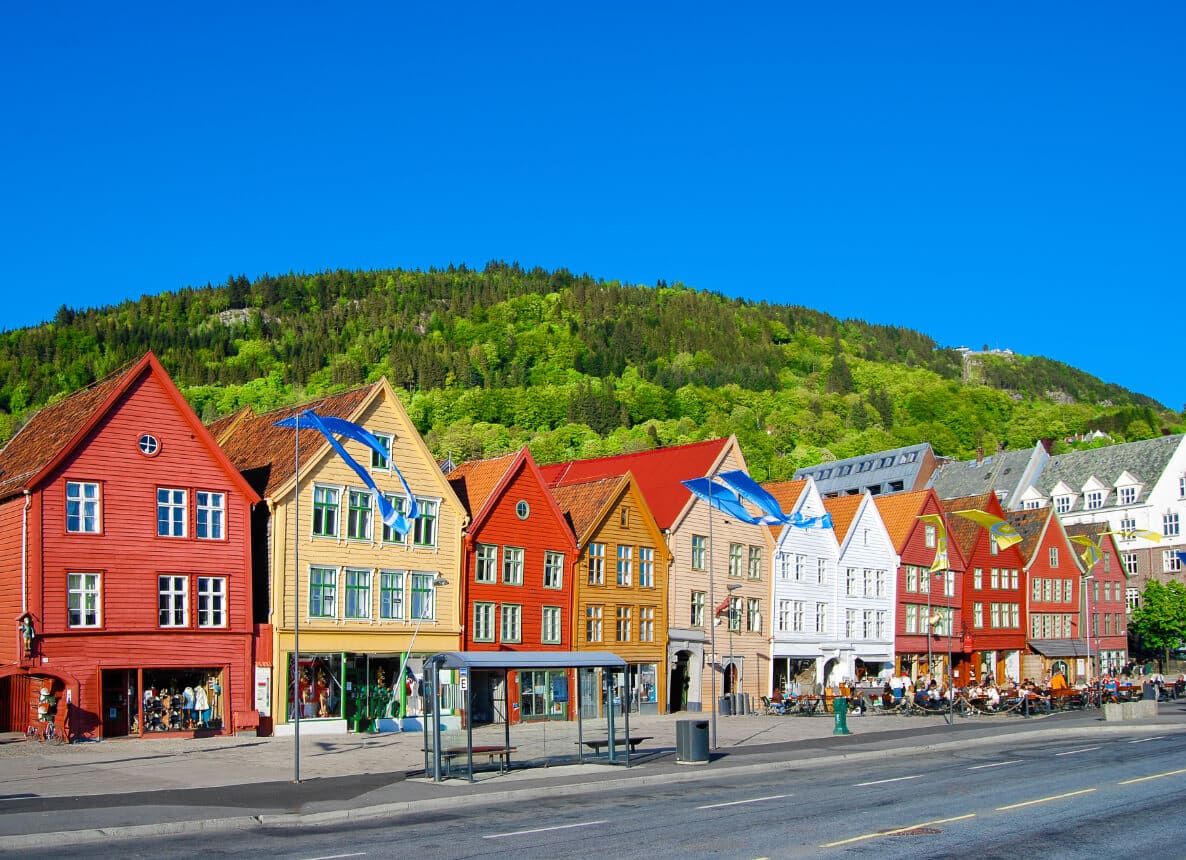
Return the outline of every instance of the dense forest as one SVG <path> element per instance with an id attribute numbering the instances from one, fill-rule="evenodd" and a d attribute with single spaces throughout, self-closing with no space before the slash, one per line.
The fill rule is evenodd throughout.
<path id="1" fill-rule="evenodd" d="M 260 411 L 387 376 L 436 455 L 460 460 L 499 454 L 527 444 L 542 463 L 737 434 L 755 478 L 777 479 L 824 460 L 928 440 L 943 455 L 968 458 L 979 447 L 1021 447 L 1101 429 L 1120 442 L 1180 429 L 1183 417 L 1144 397 L 1047 358 L 1006 355 L 977 356 L 974 362 L 912 330 L 836 318 L 804 307 L 733 299 L 678 284 L 634 285 L 496 262 L 482 269 L 344 271 L 228 279 L 225 284 L 167 292 L 108 307 L 81 310 L 61 307 L 52 323 L 0 333 L 0 445 L 39 407 L 103 376 L 152 349 L 205 421 L 249 404 Z"/>

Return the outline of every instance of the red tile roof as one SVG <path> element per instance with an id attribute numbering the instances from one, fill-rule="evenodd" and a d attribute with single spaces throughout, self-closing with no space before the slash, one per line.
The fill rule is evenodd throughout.
<path id="1" fill-rule="evenodd" d="M 786 481 L 765 483 L 760 485 L 774 496 L 783 512 L 791 515 L 808 482 L 806 478 Z"/>
<path id="2" fill-rule="evenodd" d="M 856 517 L 857 512 L 864 498 L 864 494 L 848 495 L 824 499 L 824 506 L 826 511 L 831 514 L 834 532 L 839 543 L 843 543 Z"/>
<path id="3" fill-rule="evenodd" d="M 1027 562 L 1031 561 L 1038 548 L 1038 544 L 1047 521 L 1053 514 L 1053 508 L 1040 508 L 1007 513 L 1007 520 L 1016 530 L 1022 539 L 1018 546 Z"/>
<path id="4" fill-rule="evenodd" d="M 569 521 L 578 540 L 583 541 L 587 532 L 593 525 L 610 500 L 616 497 L 622 486 L 628 479 L 624 476 L 614 476 L 601 478 L 579 483 L 572 483 L 552 488 L 551 492 L 559 508 Z"/>
<path id="5" fill-rule="evenodd" d="M 276 490 L 295 477 L 295 432 L 292 428 L 276 427 L 274 423 L 309 409 L 319 414 L 351 420 L 381 384 L 374 383 L 358 389 L 257 415 L 240 413 L 214 423 L 221 427 L 223 435 L 218 441 L 232 461 L 263 497 L 272 497 Z M 300 462 L 303 471 L 329 444 L 317 429 L 302 429 L 299 434 Z"/>
<path id="6" fill-rule="evenodd" d="M 960 516 L 946 516 L 950 542 L 957 544 L 965 558 L 970 558 L 981 526 L 976 522 Z M 991 492 L 976 495 L 940 500 L 944 512 L 949 515 L 961 510 L 978 510 L 1000 515 L 999 505 Z"/>
<path id="7" fill-rule="evenodd" d="M 511 466 L 516 462 L 523 452 L 519 451 L 489 459 L 464 462 L 448 474 L 447 479 L 470 515 L 471 521 L 482 509 Z"/>
<path id="8" fill-rule="evenodd" d="M 541 466 L 541 471 L 549 487 L 556 487 L 632 473 L 660 529 L 669 529 L 692 495 L 680 481 L 709 475 L 729 443 L 730 439 L 717 439 L 708 441 L 627 454 Z"/>
<path id="9" fill-rule="evenodd" d="M 929 491 L 915 491 L 875 496 L 874 500 L 891 539 L 893 545 L 898 552 L 902 552 L 929 495 Z"/>

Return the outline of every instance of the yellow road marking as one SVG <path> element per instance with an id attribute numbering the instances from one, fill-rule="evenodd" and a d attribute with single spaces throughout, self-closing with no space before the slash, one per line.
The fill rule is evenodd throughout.
<path id="1" fill-rule="evenodd" d="M 1172 771 L 1133 779 L 1120 782 L 1119 785 L 1126 785 L 1155 779 L 1175 775 L 1186 773 L 1186 768 Z"/>
<path id="2" fill-rule="evenodd" d="M 961 816 L 925 822 L 887 831 L 879 831 L 821 845 L 821 848 L 835 847 L 875 838 L 896 835 L 920 828 L 959 821 L 976 817 L 975 812 Z"/>
<path id="3" fill-rule="evenodd" d="M 1085 794 L 1095 792 L 1097 788 L 1089 788 L 1081 790 L 1019 803 L 996 808 L 996 811 L 1006 811 L 1019 808 Z"/>

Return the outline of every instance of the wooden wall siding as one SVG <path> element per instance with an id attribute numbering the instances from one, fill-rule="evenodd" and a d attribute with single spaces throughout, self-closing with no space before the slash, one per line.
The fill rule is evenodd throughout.
<path id="1" fill-rule="evenodd" d="M 106 631 L 158 633 L 157 577 L 159 573 L 187 574 L 194 589 L 197 575 L 226 576 L 229 631 L 251 635 L 248 502 L 232 488 L 230 477 L 197 438 L 156 379 L 147 375 L 137 383 L 78 451 L 48 478 L 39 493 L 43 510 L 44 629 L 48 633 L 88 634 L 67 630 L 66 575 L 70 572 L 102 572 L 102 629 Z M 101 482 L 102 532 L 96 535 L 67 534 L 65 518 L 65 485 L 68 480 Z M 159 486 L 187 490 L 187 538 L 157 537 L 156 491 Z M 226 494 L 225 540 L 195 539 L 195 489 Z M 150 458 L 140 453 L 137 443 L 141 433 L 151 433 L 162 443 L 159 455 Z M 191 616 L 196 607 L 191 595 Z"/>
<path id="2" fill-rule="evenodd" d="M 21 573 L 22 515 L 25 499 L 19 496 L 0 504 L 0 618 L 4 622 L 3 632 L 0 636 L 0 664 L 14 663 L 19 658 L 20 640 L 16 627 L 16 620 L 21 613 Z M 36 628 L 40 629 L 40 617 Z"/>
<path id="3" fill-rule="evenodd" d="M 1079 581 L 1082 574 L 1061 529 L 1054 523 L 1050 523 L 1044 533 L 1025 577 L 1026 591 L 1022 605 L 1027 607 L 1026 638 L 1061 638 L 1055 636 L 1033 635 L 1028 619 L 1029 613 L 1056 614 L 1071 614 L 1074 618 L 1074 627 L 1077 631 L 1081 593 Z M 1033 599 L 1033 579 L 1054 579 L 1058 584 L 1060 597 L 1056 600 Z M 1061 600 L 1063 580 L 1071 580 L 1071 601 Z M 1049 551 L 1051 547 L 1058 547 L 1058 567 L 1051 567 L 1049 560 Z"/>
<path id="4" fill-rule="evenodd" d="M 658 700 L 661 713 L 667 710 L 667 665 L 666 654 L 668 619 L 667 600 L 669 553 L 659 530 L 645 509 L 644 502 L 631 484 L 610 509 L 610 514 L 591 534 L 584 536 L 574 586 L 573 638 L 575 650 L 603 650 L 612 652 L 632 663 L 658 663 Z M 605 585 L 589 586 L 587 579 L 587 545 L 594 542 L 604 543 L 606 548 Z M 616 577 L 616 554 L 618 544 L 629 544 L 635 548 L 633 586 L 619 588 Z M 655 552 L 654 587 L 641 589 L 637 583 L 638 550 L 640 546 L 653 548 Z M 589 642 L 586 636 L 585 617 L 589 605 L 603 606 L 603 642 Z M 623 644 L 616 641 L 616 608 L 620 605 L 633 607 L 631 641 Z M 650 607 L 655 609 L 654 642 L 638 642 L 639 607 Z M 622 528 L 619 511 L 624 504 L 629 510 L 628 526 Z"/>
<path id="5" fill-rule="evenodd" d="M 345 620 L 343 616 L 344 578 L 338 575 L 338 619 L 310 619 L 307 615 L 307 579 L 310 566 L 427 572 L 444 576 L 450 584 L 437 589 L 436 620 L 424 620 L 416 645 L 431 629 L 451 635 L 454 649 L 459 645 L 459 612 L 461 532 L 465 514 L 435 463 L 426 452 L 402 410 L 394 408 L 385 398 L 378 398 L 358 422 L 374 433 L 394 434 L 393 458 L 416 497 L 439 500 L 436 548 L 418 548 L 408 544 L 384 544 L 377 509 L 372 512 L 372 539 L 364 542 L 345 538 L 347 512 L 346 489 L 366 489 L 353 470 L 335 455 L 324 457 L 301 474 L 299 542 L 302 634 L 313 631 L 366 632 L 374 628 L 388 631 L 395 637 L 384 650 L 397 651 L 407 646 L 415 621 L 379 621 L 378 576 L 372 579 L 372 611 L 370 620 Z M 271 538 L 272 605 L 270 621 L 277 632 L 292 629 L 294 538 L 292 492 L 274 501 Z M 312 537 L 313 487 L 320 484 L 341 488 L 338 538 Z M 372 474 L 381 491 L 404 495 L 395 472 L 378 472 Z M 363 467 L 369 467 L 370 452 L 357 442 L 345 441 L 345 448 Z M 405 617 L 410 602 L 405 596 Z"/>
<path id="6" fill-rule="evenodd" d="M 968 581 L 967 596 L 963 608 L 963 623 L 974 638 L 975 651 L 998 650 L 1025 650 L 1029 631 L 1029 622 L 1026 610 L 1028 592 L 1024 568 L 1024 560 L 1017 546 L 1001 549 L 997 555 L 991 555 L 988 531 L 982 528 L 978 532 L 973 551 L 969 558 L 965 576 Z M 991 602 L 1019 603 L 1019 628 L 991 628 Z M 1019 571 L 1019 589 L 990 588 L 992 567 Z M 977 601 L 984 605 L 984 627 L 974 627 L 974 605 Z M 971 587 L 976 567 L 982 568 L 984 588 L 977 590 Z"/>
<path id="7" fill-rule="evenodd" d="M 467 538 L 465 558 L 466 604 L 464 618 L 464 648 L 472 650 L 572 650 L 573 563 L 577 556 L 571 530 L 565 521 L 556 517 L 548 491 L 524 466 L 512 479 L 486 520 Z M 512 603 L 522 605 L 522 627 L 520 643 L 509 643 L 501 641 L 500 616 L 496 606 L 494 642 L 478 642 L 473 640 L 473 607 L 475 602 Z M 499 547 L 498 583 L 478 583 L 475 579 L 476 544 L 491 544 Z M 507 546 L 524 548 L 523 585 L 504 585 L 501 580 L 502 550 Z M 563 589 L 543 588 L 545 551 L 561 552 L 564 556 Z M 561 641 L 557 644 L 542 643 L 542 609 L 545 605 L 561 608 Z M 527 520 L 520 520 L 515 509 L 520 500 L 527 501 L 530 511 Z"/>
<path id="8" fill-rule="evenodd" d="M 917 519 L 911 529 L 901 556 L 901 562 L 897 577 L 897 594 L 894 626 L 895 632 L 895 652 L 902 654 L 926 653 L 928 637 L 924 634 L 907 634 L 905 627 L 905 604 L 926 605 L 926 594 L 906 591 L 906 566 L 921 567 L 925 575 L 930 575 L 930 567 L 934 560 L 936 549 L 926 545 L 926 524 Z M 936 583 L 933 576 L 930 584 L 932 605 L 946 606 L 946 598 L 942 589 L 942 582 Z M 919 514 L 942 514 L 942 510 L 932 494 L 925 503 Z M 948 543 L 949 562 L 954 567 L 960 562 L 952 541 Z M 956 586 L 957 596 L 961 594 L 962 580 L 970 574 L 956 570 Z M 962 612 L 953 610 L 957 623 L 957 629 Z M 953 607 L 961 606 L 959 597 L 953 597 Z"/>

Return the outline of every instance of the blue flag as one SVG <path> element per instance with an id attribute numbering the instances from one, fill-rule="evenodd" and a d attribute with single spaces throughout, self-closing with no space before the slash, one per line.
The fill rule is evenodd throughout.
<path id="1" fill-rule="evenodd" d="M 719 479 L 736 491 L 739 496 L 762 510 L 767 515 L 763 519 L 764 524 L 785 524 L 791 520 L 783 511 L 777 499 L 757 483 L 746 473 L 742 470 L 734 470 L 719 474 Z"/>
<path id="2" fill-rule="evenodd" d="M 705 500 L 713 507 L 728 515 L 748 524 L 758 524 L 762 520 L 753 517 L 745 510 L 738 496 L 728 487 L 714 482 L 707 478 L 697 478 L 680 482 L 697 497 Z"/>
<path id="3" fill-rule="evenodd" d="M 305 410 L 297 415 L 275 422 L 275 426 L 316 429 L 325 437 L 333 449 L 353 470 L 371 491 L 375 498 L 384 524 L 403 537 L 411 530 L 412 521 L 418 516 L 417 502 L 402 474 L 395 465 L 389 452 L 379 439 L 359 425 L 336 417 L 316 415 L 312 410 Z M 350 456 L 338 440 L 333 437 L 334 433 L 358 442 L 374 450 L 389 462 L 400 482 L 409 501 L 409 511 L 405 517 L 379 489 L 368 472 Z"/>
<path id="4" fill-rule="evenodd" d="M 820 516 L 808 517 L 797 511 L 789 520 L 789 524 L 793 527 L 803 529 L 832 529 L 833 525 L 830 513 L 826 513 Z"/>

